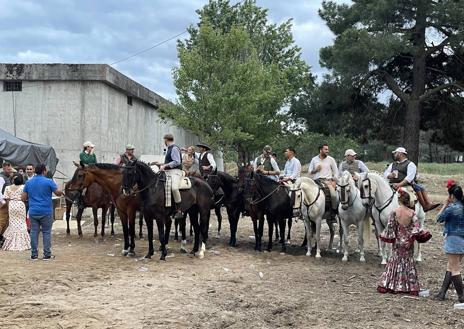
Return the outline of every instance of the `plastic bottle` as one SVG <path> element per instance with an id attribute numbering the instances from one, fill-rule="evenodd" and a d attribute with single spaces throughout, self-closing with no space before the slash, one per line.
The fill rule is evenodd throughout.
<path id="1" fill-rule="evenodd" d="M 464 309 L 464 303 L 457 303 L 455 304 L 454 305 L 454 309 Z"/>
<path id="2" fill-rule="evenodd" d="M 430 295 L 430 293 L 428 289 L 424 289 L 419 292 L 419 296 L 424 297 L 429 297 Z"/>

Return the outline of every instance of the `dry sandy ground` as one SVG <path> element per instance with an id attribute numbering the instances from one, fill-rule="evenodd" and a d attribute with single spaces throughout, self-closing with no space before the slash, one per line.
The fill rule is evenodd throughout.
<path id="1" fill-rule="evenodd" d="M 454 290 L 446 302 L 436 302 L 430 298 L 383 295 L 376 292 L 376 282 L 382 271 L 373 239 L 367 248 L 367 263 L 360 263 L 356 254 L 352 255 L 348 263 L 341 263 L 341 255 L 333 251 L 325 251 L 321 260 L 305 256 L 305 251 L 300 246 L 304 230 L 302 222 L 295 223 L 292 232 L 292 243 L 287 254 L 280 254 L 278 245 L 272 253 L 258 253 L 253 250 L 252 229 L 250 218 L 242 218 L 239 227 L 239 248 L 227 248 L 228 226 L 225 222 L 221 238 L 215 238 L 216 222 L 210 229 L 211 240 L 205 259 L 201 260 L 179 252 L 179 243 L 171 241 L 167 262 L 158 261 L 159 253 L 155 254 L 155 259 L 147 261 L 139 258 L 146 253 L 147 243 L 144 239 L 136 242 L 137 257 L 129 258 L 120 256 L 122 233 L 118 225 L 116 237 L 93 238 L 93 225 L 85 225 L 83 240 L 76 237 L 75 221 L 71 237 L 67 237 L 63 229 L 54 229 L 53 250 L 57 258 L 52 261 L 28 261 L 29 253 L 0 252 L 0 324 L 2 328 L 155 328 L 159 327 L 180 328 L 274 328 L 278 327 L 315 328 L 415 328 L 426 326 L 436 328 L 464 328 L 464 311 L 452 309 L 456 297 Z M 424 262 L 418 265 L 421 284 L 433 292 L 440 286 L 446 259 L 441 250 L 442 241 L 441 228 L 433 222 L 434 214 L 428 214 L 428 226 L 435 237 L 423 247 Z M 443 198 L 443 178 L 429 176 L 429 181 L 436 198 Z M 327 230 L 325 226 L 323 247 L 327 249 Z M 354 236 L 349 246 L 355 248 Z"/>

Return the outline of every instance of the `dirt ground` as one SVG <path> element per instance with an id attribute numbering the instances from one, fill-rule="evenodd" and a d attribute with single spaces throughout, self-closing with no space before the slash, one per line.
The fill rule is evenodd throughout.
<path id="1" fill-rule="evenodd" d="M 366 262 L 360 264 L 358 254 L 352 254 L 348 263 L 342 263 L 341 256 L 335 250 L 323 252 L 321 260 L 305 256 L 305 251 L 299 246 L 303 240 L 304 227 L 302 221 L 293 225 L 291 244 L 286 255 L 280 253 L 277 245 L 272 253 L 253 251 L 252 226 L 250 218 L 242 218 L 239 223 L 238 248 L 228 247 L 228 224 L 225 218 L 221 237 L 215 237 L 217 225 L 213 216 L 210 232 L 211 237 L 205 259 L 198 259 L 179 252 L 179 243 L 171 240 L 167 262 L 160 262 L 158 252 L 153 260 L 141 260 L 147 249 L 147 240 L 136 240 L 136 257 L 121 257 L 122 241 L 122 229 L 116 225 L 116 237 L 93 238 L 93 225 L 86 221 L 83 239 L 77 238 L 76 223 L 72 222 L 72 235 L 67 237 L 64 229 L 53 229 L 53 249 L 56 259 L 52 261 L 29 261 L 29 252 L 0 252 L 0 324 L 2 328 L 155 328 L 159 327 L 180 328 L 270 328 L 284 327 L 307 328 L 415 328 L 426 326 L 433 328 L 464 328 L 464 311 L 452 309 L 457 296 L 453 290 L 446 302 L 436 302 L 430 298 L 383 295 L 376 292 L 376 282 L 382 270 L 373 238 L 367 247 Z M 434 224 L 435 212 L 428 215 L 427 225 L 433 235 L 433 239 L 423 246 L 424 261 L 418 267 L 421 284 L 433 294 L 440 286 L 446 263 L 442 248 L 441 226 Z M 427 175 L 426 179 L 434 199 L 438 201 L 444 198 L 444 177 Z M 323 249 L 327 248 L 328 241 L 327 228 L 324 224 Z M 350 245 L 355 250 L 355 235 L 352 234 Z"/>

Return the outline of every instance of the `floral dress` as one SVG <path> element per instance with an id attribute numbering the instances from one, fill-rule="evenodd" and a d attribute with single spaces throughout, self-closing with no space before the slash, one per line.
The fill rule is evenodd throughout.
<path id="1" fill-rule="evenodd" d="M 392 255 L 387 264 L 385 270 L 382 274 L 378 283 L 378 291 L 382 293 L 390 292 L 393 293 L 405 293 L 413 295 L 417 295 L 420 289 L 417 272 L 414 259 L 414 243 L 416 235 L 419 233 L 420 226 L 417 217 L 414 215 L 410 224 L 405 226 L 399 223 L 396 219 L 396 213 L 394 210 L 389 216 L 387 226 L 380 237 L 381 240 L 392 244 Z"/>
<path id="2" fill-rule="evenodd" d="M 26 212 L 25 203 L 21 199 L 21 195 L 23 191 L 24 185 L 19 186 L 11 185 L 6 188 L 4 195 L 5 197 L 9 198 L 8 206 L 9 216 L 9 225 L 4 234 L 5 241 L 2 248 L 4 250 L 17 251 L 21 251 L 30 249 L 30 237 L 27 231 L 26 218 Z"/>

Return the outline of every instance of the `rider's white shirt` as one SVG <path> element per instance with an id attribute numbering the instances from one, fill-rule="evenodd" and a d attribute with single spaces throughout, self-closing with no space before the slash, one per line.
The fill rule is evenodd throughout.
<path id="1" fill-rule="evenodd" d="M 322 160 L 318 154 L 317 156 L 313 157 L 309 165 L 309 169 L 308 170 L 310 174 L 313 172 L 318 165 L 321 165 L 321 170 L 312 175 L 314 180 L 322 178 L 325 179 L 334 179 L 338 177 L 338 168 L 336 162 L 334 158 L 330 156 L 328 156 L 323 159 Z"/>
<path id="2" fill-rule="evenodd" d="M 284 169 L 284 178 L 289 178 L 293 180 L 294 179 L 300 178 L 301 170 L 301 164 L 299 160 L 295 157 L 291 158 L 293 159 L 288 159 L 286 162 Z"/>

